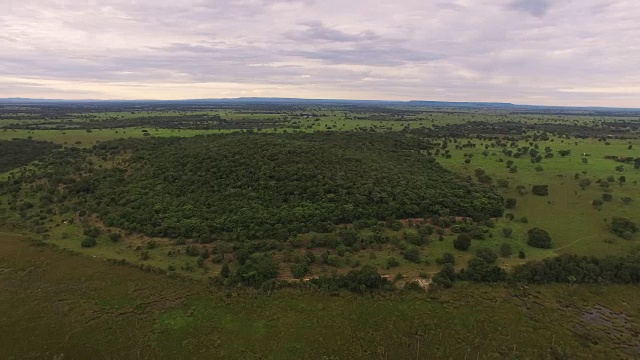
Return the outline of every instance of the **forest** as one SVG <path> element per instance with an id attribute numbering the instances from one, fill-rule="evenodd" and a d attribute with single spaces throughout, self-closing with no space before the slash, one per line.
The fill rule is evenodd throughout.
<path id="1" fill-rule="evenodd" d="M 111 142 L 98 145 L 94 151 L 95 156 L 107 158 L 130 154 L 123 165 L 101 170 L 69 186 L 69 192 L 108 225 L 157 237 L 188 238 L 207 243 L 219 238 L 240 241 L 248 239 L 273 239 L 286 240 L 295 234 L 332 231 L 334 226 L 359 221 L 381 221 L 438 216 L 470 217 L 478 221 L 501 216 L 503 198 L 487 187 L 469 182 L 438 165 L 420 151 L 432 148 L 428 141 L 400 134 L 331 133 L 325 134 L 275 135 L 233 135 L 218 137 L 197 137 L 189 139 L 161 139 Z"/>

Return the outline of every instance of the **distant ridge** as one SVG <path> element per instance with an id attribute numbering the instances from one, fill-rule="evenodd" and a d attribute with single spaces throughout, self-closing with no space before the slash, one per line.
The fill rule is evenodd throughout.
<path id="1" fill-rule="evenodd" d="M 66 105 L 77 104 L 143 104 L 147 103 L 154 104 L 236 104 L 240 103 L 253 104 L 305 105 L 350 105 L 354 106 L 371 105 L 403 106 L 435 108 L 446 108 L 471 109 L 475 108 L 515 110 L 525 111 L 530 110 L 552 110 L 556 109 L 587 110 L 599 110 L 638 111 L 640 108 L 599 107 L 577 106 L 557 106 L 535 105 L 517 104 L 502 102 L 458 102 L 423 100 L 398 101 L 390 100 L 361 100 L 339 99 L 315 99 L 295 98 L 261 97 L 217 98 L 211 98 L 176 100 L 116 100 L 82 99 L 76 100 L 54 99 L 28 98 L 16 97 L 12 98 L 0 98 L 0 105 L 27 105 L 62 104 Z"/>

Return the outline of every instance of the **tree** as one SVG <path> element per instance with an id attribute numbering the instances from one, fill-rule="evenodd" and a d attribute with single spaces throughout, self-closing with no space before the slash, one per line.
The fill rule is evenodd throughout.
<path id="1" fill-rule="evenodd" d="M 519 259 L 524 259 L 526 258 L 526 254 L 525 254 L 524 250 L 520 250 L 518 254 Z"/>
<path id="2" fill-rule="evenodd" d="M 605 194 L 602 194 L 602 200 L 606 202 L 608 202 L 612 201 L 613 197 L 612 194 L 607 193 L 603 193 Z"/>
<path id="3" fill-rule="evenodd" d="M 512 251 L 511 246 L 509 243 L 503 243 L 500 248 L 500 256 L 505 257 L 509 257 L 512 255 Z"/>
<path id="4" fill-rule="evenodd" d="M 495 263 L 498 257 L 498 255 L 492 250 L 488 248 L 481 248 L 476 251 L 476 257 L 483 259 L 486 263 L 491 264 Z"/>
<path id="5" fill-rule="evenodd" d="M 305 276 L 310 270 L 308 265 L 304 263 L 300 263 L 302 264 L 295 264 L 291 266 L 290 270 L 292 274 L 293 277 L 297 279 L 301 279 L 305 277 Z"/>
<path id="6" fill-rule="evenodd" d="M 118 232 L 114 232 L 109 234 L 109 239 L 113 242 L 119 242 L 122 238 L 122 234 Z"/>
<path id="7" fill-rule="evenodd" d="M 640 230 L 637 224 L 627 218 L 619 217 L 613 217 L 611 221 L 611 231 L 615 234 L 625 239 L 629 240 L 633 239 Z"/>
<path id="8" fill-rule="evenodd" d="M 515 208 L 517 201 L 515 198 L 507 198 L 505 202 L 505 208 L 510 209 L 511 209 Z"/>
<path id="9" fill-rule="evenodd" d="M 86 248 L 94 247 L 97 243 L 97 241 L 95 237 L 86 237 L 81 243 L 81 247 Z"/>
<path id="10" fill-rule="evenodd" d="M 455 259 L 454 255 L 448 252 L 446 253 L 444 253 L 441 257 L 437 259 L 437 263 L 441 265 L 448 264 L 455 265 Z"/>
<path id="11" fill-rule="evenodd" d="M 393 257 L 389 257 L 387 261 L 387 267 L 390 268 L 394 268 L 400 266 L 400 262 L 395 258 Z"/>
<path id="12" fill-rule="evenodd" d="M 537 227 L 534 227 L 528 231 L 528 237 L 527 244 L 533 247 L 540 248 L 544 248 L 546 249 L 551 248 L 551 237 L 547 231 Z"/>
<path id="13" fill-rule="evenodd" d="M 604 203 L 603 200 L 599 199 L 594 199 L 592 202 L 592 206 L 599 210 L 601 209 Z"/>
<path id="14" fill-rule="evenodd" d="M 512 236 L 513 230 L 512 228 L 503 228 L 502 230 L 504 238 L 510 238 Z"/>
<path id="15" fill-rule="evenodd" d="M 416 263 L 419 263 L 421 259 L 420 252 L 419 248 L 412 246 L 405 250 L 403 255 L 406 260 Z"/>
<path id="16" fill-rule="evenodd" d="M 548 196 L 549 194 L 548 185 L 533 185 L 532 188 L 532 192 L 534 195 L 541 196 Z"/>
<path id="17" fill-rule="evenodd" d="M 451 288 L 455 282 L 456 276 L 455 269 L 453 265 L 449 263 L 445 263 L 442 267 L 440 272 L 436 273 L 432 278 L 432 283 L 438 287 L 447 288 Z"/>
<path id="18" fill-rule="evenodd" d="M 579 184 L 579 185 L 583 190 L 590 185 L 591 185 L 591 180 L 587 178 L 582 178 L 584 179 L 580 179 Z"/>
<path id="19" fill-rule="evenodd" d="M 222 267 L 220 272 L 220 276 L 223 278 L 228 278 L 230 275 L 230 269 L 228 263 L 224 263 Z"/>
<path id="20" fill-rule="evenodd" d="M 471 244 L 471 238 L 470 234 L 462 233 L 458 235 L 458 236 L 454 241 L 454 248 L 461 251 L 466 251 L 470 248 Z"/>

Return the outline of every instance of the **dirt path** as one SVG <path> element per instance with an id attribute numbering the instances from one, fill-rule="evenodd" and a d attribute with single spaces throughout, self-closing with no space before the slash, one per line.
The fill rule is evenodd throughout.
<path id="1" fill-rule="evenodd" d="M 564 249 L 574 245 L 579 242 L 587 239 L 592 238 L 599 236 L 600 235 L 593 235 L 585 237 L 584 237 L 574 241 L 574 242 L 571 243 L 562 247 L 554 249 L 553 251 L 556 252 Z"/>

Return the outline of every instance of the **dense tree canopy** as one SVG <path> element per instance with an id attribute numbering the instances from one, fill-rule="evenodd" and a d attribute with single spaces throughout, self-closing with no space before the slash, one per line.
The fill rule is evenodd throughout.
<path id="1" fill-rule="evenodd" d="M 44 157 L 54 150 L 60 148 L 60 146 L 49 142 L 36 141 L 21 139 L 14 139 L 10 141 L 4 141 L 0 140 L 0 173 L 2 173 L 28 164 Z"/>
<path id="2" fill-rule="evenodd" d="M 427 217 L 435 215 L 455 215 L 482 219 L 501 215 L 503 199 L 488 188 L 468 182 L 443 168 L 420 151 L 431 148 L 429 142 L 401 134 L 325 133 L 324 134 L 203 136 L 189 139 L 155 139 L 116 141 L 98 145 L 96 154 L 131 154 L 125 166 L 104 170 L 75 184 L 71 189 L 75 194 L 86 199 L 90 209 L 98 214 L 106 224 L 153 236 L 182 237 L 208 241 L 214 237 L 236 239 L 275 238 L 284 240 L 293 234 L 311 231 L 324 232 L 337 224 L 353 223 L 358 220 Z"/>

